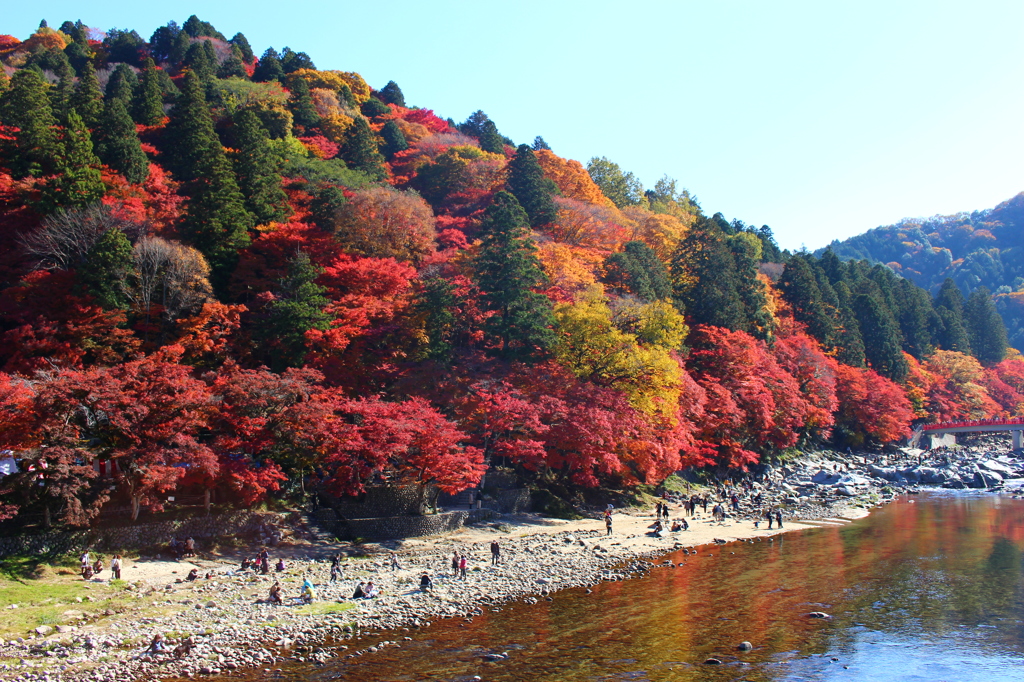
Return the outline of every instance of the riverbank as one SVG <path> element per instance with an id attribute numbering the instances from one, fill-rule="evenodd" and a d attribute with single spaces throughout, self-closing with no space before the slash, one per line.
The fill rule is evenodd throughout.
<path id="1" fill-rule="evenodd" d="M 772 542 L 779 532 L 846 523 L 904 492 L 902 485 L 871 473 L 875 469 L 911 464 L 920 467 L 933 462 L 917 451 L 900 451 L 885 456 L 823 452 L 807 453 L 767 472 L 765 481 L 742 493 L 739 511 L 718 523 L 702 510 L 687 519 L 691 529 L 656 537 L 651 534 L 652 510 L 615 510 L 612 536 L 608 536 L 599 514 L 575 522 L 512 514 L 447 535 L 360 547 L 368 556 L 344 558 L 341 581 L 331 583 L 328 557 L 340 548 L 306 543 L 274 549 L 272 558 L 285 557 L 287 570 L 267 576 L 239 571 L 240 554 L 209 555 L 186 563 L 144 557 L 125 563 L 124 584 L 85 583 L 71 575 L 45 575 L 38 584 L 52 593 L 48 621 L 0 645 L 0 675 L 7 679 L 92 679 L 110 681 L 216 674 L 244 668 L 270 669 L 283 660 L 321 662 L 338 657 L 371 655 L 381 646 L 399 646 L 406 632 L 441 618 L 470 618 L 509 602 L 544 600 L 557 590 L 588 587 L 604 580 L 620 580 L 663 563 L 659 558 L 679 548 L 704 556 L 730 551 L 726 542 Z M 141 654 L 157 632 L 169 638 L 171 650 L 188 636 L 196 646 L 181 658 Z M 318 601 L 307 606 L 291 603 L 306 578 L 317 586 Z M 382 596 L 368 601 L 349 598 L 359 581 L 374 581 Z M 784 528 L 769 531 L 761 517 L 767 507 L 783 510 Z M 287 605 L 261 604 L 274 580 L 281 581 Z M 451 574 L 451 552 L 466 553 L 468 562 L 465 580 Z M 490 543 L 496 539 L 501 547 L 501 563 L 491 566 Z M 434 590 L 420 592 L 419 577 L 425 571 L 433 578 Z M 670 518 L 683 518 L 682 506 L 670 502 Z M 183 579 L 194 566 L 202 578 L 191 583 Z M 372 635 L 376 645 L 349 649 L 350 643 L 365 642 Z M 392 569 L 389 550 L 395 550 L 401 568 Z M 986 450 L 978 458 L 1004 457 Z"/>

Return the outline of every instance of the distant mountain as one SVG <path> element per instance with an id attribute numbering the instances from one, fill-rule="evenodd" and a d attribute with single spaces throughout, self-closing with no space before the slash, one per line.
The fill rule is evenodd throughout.
<path id="1" fill-rule="evenodd" d="M 905 219 L 893 225 L 878 227 L 844 241 L 834 241 L 828 246 L 841 260 L 865 259 L 886 264 L 898 273 L 934 294 L 946 278 L 952 278 L 966 296 L 981 286 L 992 292 L 1006 324 L 1011 345 L 1024 351 L 1024 191 L 992 209 L 919 219 Z"/>

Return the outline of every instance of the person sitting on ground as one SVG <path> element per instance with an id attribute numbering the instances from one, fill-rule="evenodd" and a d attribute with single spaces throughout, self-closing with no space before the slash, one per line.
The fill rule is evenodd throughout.
<path id="1" fill-rule="evenodd" d="M 305 579 L 300 594 L 300 599 L 307 604 L 314 602 L 317 598 L 315 589 L 312 583 L 309 579 Z"/>
<path id="2" fill-rule="evenodd" d="M 161 633 L 157 633 L 152 639 L 147 652 L 151 654 L 161 654 L 166 651 L 165 636 Z"/>
<path id="3" fill-rule="evenodd" d="M 92 565 L 85 564 L 82 569 L 82 575 L 84 580 L 91 580 L 93 576 L 93 569 Z"/>
<path id="4" fill-rule="evenodd" d="M 282 591 L 279 581 L 275 581 L 270 589 L 267 602 L 273 604 L 283 604 Z"/>
<path id="5" fill-rule="evenodd" d="M 681 530 L 682 526 L 679 520 L 674 520 L 670 529 L 671 532 L 677 532 Z"/>
<path id="6" fill-rule="evenodd" d="M 428 573 L 424 572 L 420 578 L 420 587 L 421 591 L 427 591 L 432 589 L 433 587 L 432 579 L 430 577 Z"/>
<path id="7" fill-rule="evenodd" d="M 359 599 L 365 597 L 365 592 L 364 588 L 365 584 L 364 582 L 360 581 L 357 586 L 352 595 L 352 599 Z"/>
<path id="8" fill-rule="evenodd" d="M 364 590 L 364 598 L 369 599 L 374 598 L 379 596 L 379 591 L 372 581 L 368 581 Z"/>
<path id="9" fill-rule="evenodd" d="M 241 563 L 241 570 L 246 570 L 250 569 L 253 565 L 253 560 L 247 557 L 244 557 Z"/>
<path id="10" fill-rule="evenodd" d="M 93 565 L 93 571 L 94 575 L 99 576 L 101 572 L 102 572 L 104 568 L 102 560 L 100 557 L 98 557 Z"/>
<path id="11" fill-rule="evenodd" d="M 198 577 L 198 569 L 196 568 L 191 569 L 186 578 L 186 580 L 190 582 L 195 581 Z"/>
<path id="12" fill-rule="evenodd" d="M 282 572 L 286 570 L 286 566 L 285 562 L 283 558 L 278 560 L 278 561 L 275 567 L 275 572 Z"/>

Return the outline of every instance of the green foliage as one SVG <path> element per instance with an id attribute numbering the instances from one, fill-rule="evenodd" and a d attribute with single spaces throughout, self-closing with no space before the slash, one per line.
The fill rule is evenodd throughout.
<path id="1" fill-rule="evenodd" d="M 594 157 L 587 163 L 587 169 L 591 178 L 598 186 L 606 197 L 619 207 L 639 205 L 644 201 L 643 184 L 630 172 L 625 172 L 616 164 L 604 157 Z"/>
<path id="2" fill-rule="evenodd" d="M 71 109 L 75 109 L 89 128 L 94 129 L 98 127 L 103 110 L 103 98 L 96 73 L 91 63 L 87 63 L 83 68 L 69 105 Z"/>
<path id="3" fill-rule="evenodd" d="M 125 176 L 130 183 L 135 184 L 143 182 L 149 175 L 149 161 L 142 149 L 135 125 L 121 99 L 113 98 L 107 102 L 101 130 L 100 142 L 97 146 L 97 154 L 106 165 Z"/>
<path id="4" fill-rule="evenodd" d="M 508 164 L 508 188 L 529 216 L 531 226 L 538 227 L 551 224 L 557 220 L 557 211 L 552 198 L 552 189 L 549 182 L 544 178 L 543 171 L 532 149 L 526 144 L 519 146 L 515 155 Z"/>
<path id="5" fill-rule="evenodd" d="M 286 46 L 282 51 L 281 56 L 281 65 L 285 74 L 291 73 L 303 69 L 316 70 L 315 65 L 309 56 L 304 52 L 297 52 Z"/>
<path id="6" fill-rule="evenodd" d="M 943 349 L 972 354 L 971 347 L 964 316 L 964 299 L 960 290 L 951 278 L 946 278 L 935 296 L 934 307 L 940 322 L 935 334 L 938 345 Z"/>
<path id="7" fill-rule="evenodd" d="M 132 246 L 121 230 L 114 228 L 104 233 L 88 252 L 82 265 L 77 272 L 78 279 L 83 288 L 96 299 L 97 303 L 106 309 L 129 309 L 131 301 L 128 295 L 128 279 L 133 271 Z"/>
<path id="8" fill-rule="evenodd" d="M 349 169 L 343 160 L 337 159 L 320 159 L 309 155 L 308 151 L 294 137 L 289 139 L 271 140 L 271 147 L 283 158 L 282 175 L 291 178 L 300 178 L 314 185 L 338 185 L 355 189 L 367 187 L 375 180 L 360 171 Z"/>
<path id="9" fill-rule="evenodd" d="M 223 34 L 216 30 L 211 23 L 199 20 L 196 15 L 191 15 L 180 28 L 182 32 L 194 38 L 203 37 L 210 37 L 222 40 L 226 40 Z"/>
<path id="10" fill-rule="evenodd" d="M 371 118 L 387 115 L 392 111 L 388 105 L 376 98 L 372 97 L 361 105 L 360 109 L 364 116 Z"/>
<path id="11" fill-rule="evenodd" d="M 218 78 L 224 79 L 231 78 L 248 79 L 248 75 L 243 62 L 241 52 L 236 46 L 233 46 L 231 53 L 217 69 L 216 74 Z"/>
<path id="12" fill-rule="evenodd" d="M 384 158 L 379 151 L 376 139 L 366 119 L 358 116 L 346 131 L 339 155 L 345 161 L 349 168 L 356 170 L 375 180 L 383 180 L 386 176 L 384 165 Z"/>
<path id="13" fill-rule="evenodd" d="M 481 291 L 484 307 L 494 313 L 486 322 L 486 330 L 500 342 L 500 351 L 506 355 L 531 355 L 550 347 L 554 338 L 551 328 L 553 324 L 552 307 L 548 298 L 532 290 L 546 282 L 546 278 L 540 266 L 536 246 L 530 234 L 527 215 L 512 194 L 503 191 L 496 194 L 493 203 L 485 212 L 482 224 L 483 241 L 474 264 L 477 283 Z"/>
<path id="14" fill-rule="evenodd" d="M 384 147 L 383 152 L 386 158 L 390 159 L 397 153 L 406 150 L 409 146 L 405 136 L 398 124 L 393 120 L 389 120 L 383 126 L 381 132 L 381 137 L 384 142 Z"/>
<path id="15" fill-rule="evenodd" d="M 908 363 L 902 354 L 899 328 L 890 310 L 886 308 L 881 299 L 877 295 L 858 294 L 853 302 L 853 308 L 858 320 L 864 344 L 866 358 L 870 367 L 883 376 L 896 381 L 903 381 L 909 370 Z"/>
<path id="16" fill-rule="evenodd" d="M 734 258 L 720 229 L 712 221 L 702 218 L 689 230 L 681 241 L 672 259 L 670 271 L 673 283 L 675 305 L 684 311 L 692 324 L 703 324 L 733 329 L 745 330 L 749 327 L 743 302 L 739 294 L 739 281 Z"/>
<path id="17" fill-rule="evenodd" d="M 468 117 L 466 121 L 457 126 L 460 132 L 478 139 L 481 149 L 491 153 L 504 154 L 505 141 L 498 131 L 497 127 L 482 110 L 478 110 Z"/>
<path id="18" fill-rule="evenodd" d="M 642 242 L 630 241 L 623 245 L 623 251 L 609 255 L 604 262 L 606 281 L 619 292 L 632 294 L 645 301 L 669 299 L 672 295 L 672 287 L 666 268 L 651 248 Z"/>
<path id="19" fill-rule="evenodd" d="M 50 213 L 60 208 L 83 208 L 97 202 L 103 197 L 106 188 L 102 181 L 99 160 L 94 153 L 92 140 L 88 130 L 76 112 L 72 111 L 69 116 L 58 146 L 58 153 L 55 159 L 55 175 L 46 182 L 39 201 L 40 209 L 45 213 Z"/>
<path id="20" fill-rule="evenodd" d="M 239 49 L 240 56 L 245 63 L 251 63 L 255 57 L 252 49 L 246 37 L 240 32 L 234 35 L 229 41 L 231 44 Z"/>
<path id="21" fill-rule="evenodd" d="M 159 73 L 152 59 L 147 57 L 145 62 L 139 87 L 136 92 L 132 105 L 132 111 L 134 120 L 143 125 L 155 125 L 161 122 L 165 115 L 163 107 L 163 95 L 161 87 Z"/>
<path id="22" fill-rule="evenodd" d="M 269 143 L 269 137 L 255 114 L 248 110 L 244 110 L 236 116 L 235 123 L 236 128 L 235 137 L 238 150 L 235 166 L 240 189 L 245 197 L 245 206 L 259 224 L 283 220 L 289 213 L 287 197 L 281 186 L 280 173 L 280 157 L 275 154 Z"/>
<path id="23" fill-rule="evenodd" d="M 0 111 L 0 122 L 19 128 L 15 143 L 17 154 L 9 163 L 14 177 L 41 176 L 53 169 L 58 149 L 54 127 L 56 123 L 47 93 L 48 86 L 35 70 L 24 69 L 16 72 L 12 78 L 10 88 L 4 97 Z"/>
<path id="24" fill-rule="evenodd" d="M 252 78 L 256 82 L 280 81 L 283 77 L 284 73 L 277 51 L 270 47 L 265 51 L 255 69 Z"/>
<path id="25" fill-rule="evenodd" d="M 967 326 L 971 348 L 978 361 L 985 365 L 992 365 L 1004 360 L 1008 343 L 1005 325 L 996 309 L 989 290 L 983 286 L 971 293 L 964 307 L 964 316 Z"/>
<path id="26" fill-rule="evenodd" d="M 406 107 L 406 103 L 403 92 L 394 81 L 389 81 L 378 93 L 379 99 L 384 102 L 390 104 L 394 104 L 402 107 Z"/>
<path id="27" fill-rule="evenodd" d="M 294 78 L 289 104 L 289 108 L 292 112 L 294 123 L 300 134 L 307 128 L 311 128 L 320 124 L 320 117 L 317 113 L 312 101 L 308 81 L 303 78 Z"/>
<path id="28" fill-rule="evenodd" d="M 417 297 L 414 308 L 423 319 L 424 331 L 426 341 L 421 353 L 422 359 L 435 361 L 443 364 L 450 361 L 454 341 L 456 318 L 453 311 L 457 303 L 454 283 L 442 277 L 435 276 L 422 279 L 422 288 Z"/>
<path id="29" fill-rule="evenodd" d="M 112 99 L 120 99 L 126 107 L 130 106 L 135 96 L 135 92 L 139 85 L 138 78 L 134 70 L 126 64 L 120 63 L 113 71 L 106 87 L 105 98 L 108 102 Z"/>
<path id="30" fill-rule="evenodd" d="M 190 44 L 185 54 L 183 61 L 183 67 L 188 69 L 200 77 L 204 84 L 209 84 L 213 81 L 217 65 L 215 57 L 211 55 L 212 47 L 208 41 L 195 41 Z"/>
<path id="31" fill-rule="evenodd" d="M 277 371 L 290 367 L 301 366 L 306 353 L 305 333 L 312 329 L 324 331 L 330 328 L 331 317 L 323 311 L 330 301 L 324 295 L 326 289 L 314 282 L 323 271 L 311 262 L 307 253 L 300 251 L 290 260 L 287 276 L 281 280 L 275 294 L 276 298 L 268 306 L 267 324 L 263 335 L 265 347 L 269 351 L 271 367 Z"/>
<path id="32" fill-rule="evenodd" d="M 827 308 L 812 265 L 808 258 L 798 255 L 789 259 L 778 284 L 785 300 L 790 304 L 795 319 L 807 325 L 808 333 L 816 339 L 826 348 L 834 348 L 837 334 L 836 329 L 838 310 Z"/>

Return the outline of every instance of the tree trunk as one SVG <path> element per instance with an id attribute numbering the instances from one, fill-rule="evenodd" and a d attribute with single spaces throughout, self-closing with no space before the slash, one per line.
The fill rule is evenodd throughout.
<path id="1" fill-rule="evenodd" d="M 44 505 L 44 526 L 47 528 L 51 528 L 52 524 L 51 515 L 50 505 L 48 503 Z"/>
<path id="2" fill-rule="evenodd" d="M 204 491 L 204 507 L 206 515 L 209 516 L 211 508 L 211 491 L 208 487 Z"/>
<path id="3" fill-rule="evenodd" d="M 141 503 L 141 497 L 137 495 L 132 495 L 131 500 L 131 520 L 136 521 L 139 515 Z"/>

